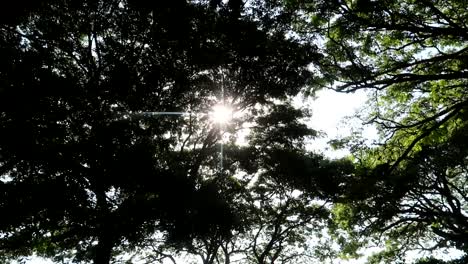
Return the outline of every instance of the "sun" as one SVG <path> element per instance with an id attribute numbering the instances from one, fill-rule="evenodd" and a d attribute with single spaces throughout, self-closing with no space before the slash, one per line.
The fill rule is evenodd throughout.
<path id="1" fill-rule="evenodd" d="M 216 105 L 212 108 L 212 112 L 210 114 L 210 118 L 213 122 L 217 123 L 222 124 L 228 123 L 232 118 L 233 113 L 231 108 L 225 105 Z"/>

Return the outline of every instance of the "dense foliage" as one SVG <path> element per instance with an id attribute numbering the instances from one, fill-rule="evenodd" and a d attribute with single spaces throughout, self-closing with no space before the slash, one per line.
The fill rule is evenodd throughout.
<path id="1" fill-rule="evenodd" d="M 282 7 L 274 2 L 245 4 L 240 1 L 173 1 L 167 2 L 50 0 L 10 7 L 0 27 L 0 50 L 2 58 L 0 69 L 0 211 L 0 253 L 5 260 L 33 254 L 52 258 L 58 261 L 108 263 L 156 239 L 162 240 L 163 247 L 191 251 L 197 242 L 215 237 L 226 242 L 236 234 L 260 231 L 269 237 L 272 227 L 284 229 L 298 220 L 301 226 L 326 216 L 323 210 L 302 208 L 316 207 L 296 197 L 293 208 L 268 205 L 279 199 L 273 184 L 284 184 L 292 190 L 301 190 L 300 181 L 321 182 L 320 171 L 324 171 L 315 160 L 321 158 L 305 152 L 303 140 L 316 134 L 302 123 L 308 117 L 306 112 L 291 107 L 289 98 L 297 94 L 313 77 L 307 67 L 310 60 L 317 57 L 314 45 L 285 36 L 291 26 L 288 16 L 272 15 Z M 255 240 L 253 256 L 261 262 L 279 257 L 283 243 L 294 239 L 282 231 L 280 241 L 275 230 L 272 245 Z M 222 126 L 212 122 L 208 114 L 214 105 L 225 102 L 238 113 L 230 123 Z M 236 146 L 237 134 L 245 130 L 251 130 L 246 146 Z M 289 225 L 280 210 L 286 210 L 295 220 Z M 296 171 L 290 171 L 287 164 L 295 161 Z M 312 175 L 306 166 L 311 164 L 317 168 Z M 216 250 L 204 262 L 212 263 Z M 224 153 L 219 154 L 220 144 L 224 144 Z M 160 112 L 180 112 L 174 115 Z"/>
<path id="2" fill-rule="evenodd" d="M 0 11 L 0 229 L 0 261 L 5 261 L 35 254 L 63 262 L 106 263 L 121 261 L 178 262 L 180 258 L 207 263 L 307 263 L 359 256 L 360 248 L 375 244 L 385 248 L 367 259 L 371 263 L 403 263 L 409 249 L 432 253 L 438 249 L 455 248 L 466 254 L 468 247 L 467 130 L 468 2 L 461 0 L 355 0 L 179 1 L 105 0 L 94 1 L 44 0 L 31 2 L 20 1 Z M 333 161 L 305 150 L 307 139 L 318 136 L 308 125 L 310 111 L 292 107 L 293 96 L 310 95 L 321 89 L 333 89 L 344 94 L 366 89 L 370 100 L 359 116 L 364 123 L 376 126 L 381 139 L 370 147 L 360 135 L 335 140 L 333 145 L 349 147 L 352 153 L 351 158 Z M 216 104 L 228 104 L 235 112 L 227 125 L 214 123 L 209 113 Z M 442 263 L 434 258 L 423 258 L 417 263 Z M 449 262 L 462 264 L 467 257 Z"/>
<path id="3" fill-rule="evenodd" d="M 350 225 L 350 217 L 355 220 L 361 235 L 386 235 L 388 250 L 371 260 L 387 262 L 403 256 L 407 249 L 421 249 L 429 251 L 439 248 L 455 247 L 467 252 L 468 208 L 466 181 L 466 139 L 467 81 L 467 2 L 458 0 L 442 1 L 359 0 L 353 1 L 331 1 L 287 1 L 289 8 L 297 10 L 297 30 L 308 36 L 321 36 L 323 40 L 321 47 L 324 56 L 315 67 L 322 77 L 321 85 L 340 92 L 351 93 L 358 90 L 367 90 L 369 97 L 368 105 L 360 116 L 364 123 L 377 126 L 381 140 L 371 147 L 362 143 L 366 140 L 360 136 L 337 141 L 336 145 L 344 144 L 352 149 L 357 168 L 354 178 L 347 183 L 349 192 L 340 202 L 353 208 L 354 213 L 344 214 L 341 220 Z"/>

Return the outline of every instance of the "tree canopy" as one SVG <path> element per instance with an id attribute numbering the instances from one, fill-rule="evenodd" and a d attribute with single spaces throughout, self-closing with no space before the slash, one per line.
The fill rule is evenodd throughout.
<path id="1" fill-rule="evenodd" d="M 368 263 L 401 263 L 409 250 L 433 251 L 453 247 L 468 253 L 467 128 L 467 73 L 468 3 L 463 0 L 336 0 L 198 1 L 88 0 L 43 0 L 34 2 L 20 1 L 0 11 L 0 224 L 0 261 L 12 260 L 35 254 L 66 263 L 154 262 L 177 261 L 177 257 L 197 258 L 204 263 L 307 263 L 359 256 L 358 250 L 375 242 L 385 250 L 371 256 Z M 293 97 L 313 95 L 322 88 L 344 93 L 366 90 L 370 99 L 359 116 L 363 123 L 377 126 L 380 140 L 369 146 L 361 135 L 335 140 L 333 145 L 349 147 L 351 156 L 334 161 L 307 150 L 307 140 L 319 136 L 309 125 L 311 111 L 293 105 Z M 231 121 L 217 124 L 210 115 L 216 105 L 228 105 L 233 111 Z M 435 258 L 421 258 L 417 263 L 441 263 Z M 462 263 L 466 257 L 448 263 Z"/>
<path id="2" fill-rule="evenodd" d="M 390 254 L 384 253 L 372 261 L 390 261 L 406 250 L 417 248 L 430 251 L 442 247 L 455 247 L 466 252 L 466 233 L 468 222 L 466 179 L 466 155 L 463 151 L 467 144 L 465 139 L 467 102 L 466 90 L 467 82 L 467 1 L 409 1 L 391 0 L 373 1 L 363 0 L 345 1 L 286 1 L 290 8 L 297 11 L 297 30 L 306 36 L 321 36 L 323 41 L 320 46 L 323 56 L 315 65 L 322 78 L 319 87 L 328 87 L 339 92 L 350 93 L 360 90 L 366 90 L 369 96 L 368 104 L 360 116 L 363 123 L 376 126 L 379 131 L 380 139 L 375 146 L 364 145 L 362 136 L 335 141 L 351 148 L 356 167 L 355 176 L 346 183 L 348 193 L 342 196 L 341 202 L 355 209 L 353 214 L 344 214 L 341 220 L 349 224 L 349 217 L 354 218 L 365 236 L 375 233 L 387 235 Z"/>
<path id="3" fill-rule="evenodd" d="M 1 70 L 0 163 L 1 253 L 6 259 L 35 254 L 60 261 L 106 263 L 150 240 L 156 234 L 162 234 L 165 245 L 177 248 L 190 248 L 190 244 L 214 235 L 224 239 L 252 226 L 241 217 L 247 205 L 254 211 L 253 198 L 241 200 L 240 195 L 258 180 L 282 182 L 281 177 L 292 184 L 302 178 L 313 177 L 300 171 L 309 159 L 303 149 L 303 140 L 316 134 L 300 121 L 307 118 L 306 112 L 292 108 L 289 99 L 303 89 L 313 77 L 307 67 L 311 59 L 318 56 L 312 43 L 306 43 L 286 36 L 291 20 L 286 16 L 271 16 L 276 8 L 282 8 L 278 3 L 253 3 L 249 7 L 240 1 L 192 1 L 150 2 L 133 0 L 125 1 L 71 1 L 51 0 L 11 7 L 12 16 L 6 16 L 0 27 Z M 219 102 L 229 104 L 239 115 L 224 127 L 211 122 L 207 113 Z M 244 128 L 252 130 L 247 147 L 235 146 L 236 133 Z M 298 171 L 292 173 L 287 170 L 285 155 L 297 160 Z M 220 144 L 224 144 L 224 166 L 218 166 Z M 162 112 L 180 113 L 175 115 L 157 114 Z"/>

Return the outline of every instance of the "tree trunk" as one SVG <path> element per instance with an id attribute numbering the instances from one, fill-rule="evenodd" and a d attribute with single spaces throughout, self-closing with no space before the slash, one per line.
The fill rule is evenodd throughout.
<path id="1" fill-rule="evenodd" d="M 110 234 L 106 232 L 104 232 L 99 238 L 98 246 L 97 244 L 94 259 L 94 264 L 109 264 L 111 260 L 113 245 L 113 244 L 110 238 Z"/>
<path id="2" fill-rule="evenodd" d="M 111 260 L 112 250 L 114 246 L 115 236 L 115 231 L 111 229 L 113 220 L 110 214 L 109 206 L 107 201 L 107 197 L 105 192 L 105 188 L 101 182 L 97 180 L 96 185 L 97 188 L 95 192 L 97 201 L 97 205 L 100 215 L 97 227 L 97 234 L 98 243 L 95 247 L 94 258 L 94 264 L 109 264 Z"/>

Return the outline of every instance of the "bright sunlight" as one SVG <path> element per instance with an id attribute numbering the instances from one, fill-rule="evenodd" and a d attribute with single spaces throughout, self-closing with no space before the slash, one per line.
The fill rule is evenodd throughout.
<path id="1" fill-rule="evenodd" d="M 213 108 L 211 113 L 210 114 L 210 118 L 213 122 L 217 123 L 222 124 L 228 123 L 232 118 L 233 113 L 231 108 L 225 105 L 215 105 Z"/>

